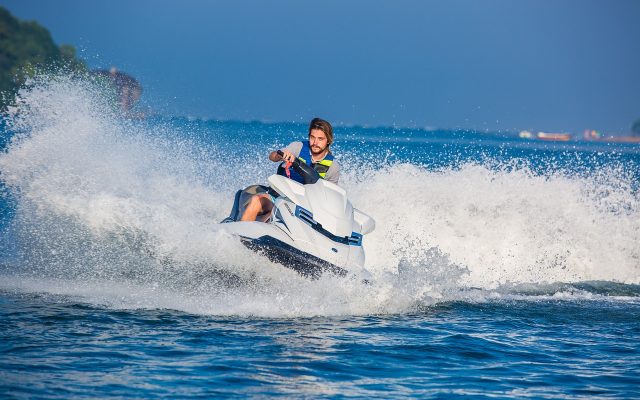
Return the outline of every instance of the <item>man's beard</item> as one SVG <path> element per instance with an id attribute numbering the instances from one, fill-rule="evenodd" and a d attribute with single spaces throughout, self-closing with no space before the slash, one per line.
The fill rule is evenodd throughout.
<path id="1" fill-rule="evenodd" d="M 311 153 L 314 155 L 318 155 L 322 153 L 326 150 L 328 146 L 324 148 L 320 148 L 319 146 L 312 146 L 311 149 Z M 320 149 L 318 150 L 316 152 L 316 149 Z"/>

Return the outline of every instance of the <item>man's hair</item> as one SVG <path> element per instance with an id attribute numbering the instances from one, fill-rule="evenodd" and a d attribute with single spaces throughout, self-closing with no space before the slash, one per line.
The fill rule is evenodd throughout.
<path id="1" fill-rule="evenodd" d="M 327 144 L 330 145 L 333 143 L 333 130 L 331 124 L 327 121 L 320 118 L 314 118 L 311 122 L 309 126 L 309 135 L 313 129 L 317 129 L 323 131 L 327 138 Z"/>

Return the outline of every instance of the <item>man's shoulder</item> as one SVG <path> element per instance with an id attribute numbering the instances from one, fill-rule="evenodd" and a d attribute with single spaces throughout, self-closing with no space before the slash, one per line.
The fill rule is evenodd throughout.
<path id="1" fill-rule="evenodd" d="M 294 141 L 287 145 L 285 149 L 294 154 L 294 156 L 298 157 L 303 147 L 303 142 L 301 141 Z"/>

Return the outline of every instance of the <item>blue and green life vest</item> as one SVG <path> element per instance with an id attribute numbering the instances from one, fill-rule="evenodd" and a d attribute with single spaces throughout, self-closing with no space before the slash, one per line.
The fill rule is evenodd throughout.
<path id="1" fill-rule="evenodd" d="M 304 141 L 298 159 L 307 164 L 312 166 L 319 174 L 322 179 L 325 179 L 326 174 L 328 170 L 331 166 L 333 162 L 334 158 L 330 151 L 328 152 L 324 159 L 319 161 L 315 163 L 312 163 L 311 153 L 308 141 Z M 303 178 L 296 172 L 292 169 L 290 169 L 290 178 L 300 183 L 304 184 Z M 277 175 L 287 176 L 285 169 L 281 164 L 278 168 Z"/>

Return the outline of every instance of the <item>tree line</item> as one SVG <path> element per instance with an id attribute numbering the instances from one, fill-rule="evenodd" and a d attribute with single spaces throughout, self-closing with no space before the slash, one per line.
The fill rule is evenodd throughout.
<path id="1" fill-rule="evenodd" d="M 34 21 L 22 21 L 13 16 L 6 8 L 0 6 L 0 91 L 2 95 L 0 99 L 0 106 L 4 107 L 12 101 L 18 89 L 25 81 L 27 77 L 40 71 L 55 68 L 59 70 L 78 71 L 86 72 L 87 68 L 85 62 L 76 57 L 76 51 L 73 46 L 65 44 L 57 47 L 48 30 Z"/>

